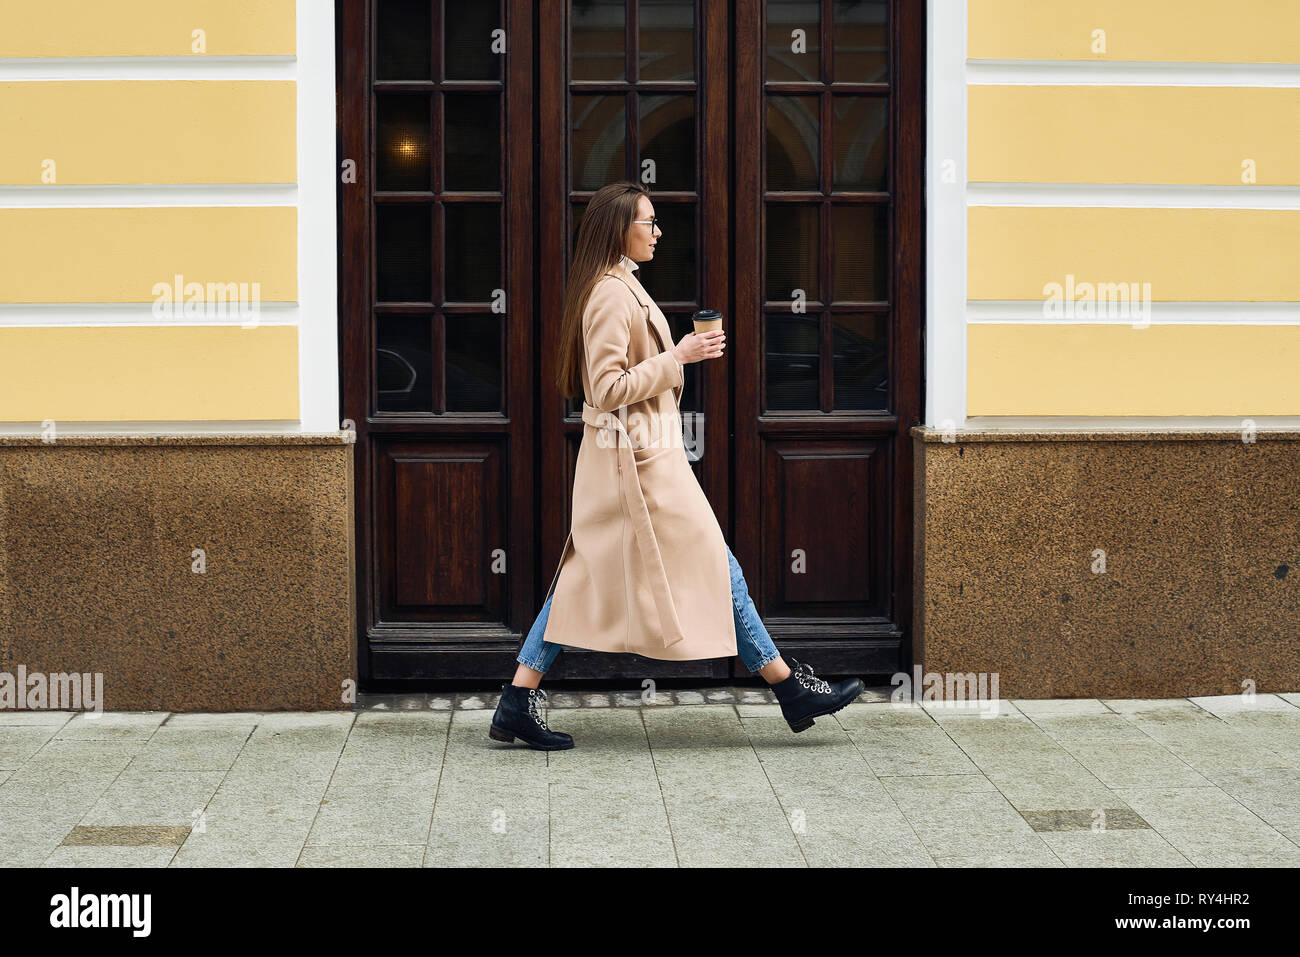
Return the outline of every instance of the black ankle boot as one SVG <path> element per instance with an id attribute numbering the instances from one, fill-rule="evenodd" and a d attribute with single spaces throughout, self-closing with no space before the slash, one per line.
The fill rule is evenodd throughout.
<path id="1" fill-rule="evenodd" d="M 535 749 L 547 751 L 570 749 L 574 747 L 573 738 L 568 734 L 551 731 L 546 724 L 539 707 L 539 701 L 545 700 L 547 693 L 539 689 L 530 689 L 507 684 L 502 687 L 502 693 L 492 721 L 489 734 L 492 739 L 509 743 L 518 737 Z"/>
<path id="2" fill-rule="evenodd" d="M 816 717 L 832 714 L 854 701 L 864 690 L 864 683 L 857 677 L 829 683 L 815 676 L 812 667 L 790 658 L 788 662 L 792 673 L 784 680 L 770 685 L 780 704 L 784 716 L 793 732 L 798 733 L 812 726 Z"/>

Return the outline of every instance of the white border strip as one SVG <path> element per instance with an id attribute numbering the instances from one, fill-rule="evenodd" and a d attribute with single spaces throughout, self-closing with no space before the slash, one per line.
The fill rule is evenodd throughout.
<path id="1" fill-rule="evenodd" d="M 1075 60 L 1014 60 L 973 59 L 966 61 L 966 79 L 973 85 L 1083 85 L 1300 87 L 1300 64 L 1290 64 L 1085 61 Z"/>
<path id="2" fill-rule="evenodd" d="M 968 430 L 1046 431 L 1061 430 L 1116 431 L 1150 431 L 1221 430 L 1225 432 L 1241 433 L 1245 419 L 1249 418 L 1260 429 L 1300 430 L 1300 416 L 1260 416 L 1177 416 L 1155 417 L 1129 416 L 972 416 L 965 421 Z"/>
<path id="3" fill-rule="evenodd" d="M 299 0 L 296 19 L 298 64 L 297 115 L 298 215 L 299 387 L 301 430 L 307 432 L 332 432 L 341 429 L 339 370 L 340 363 L 337 258 L 337 193 L 340 174 L 337 139 L 334 3 Z M 363 189 L 359 184 L 346 188 Z M 366 268 L 354 263 L 352 268 Z"/>
<path id="4" fill-rule="evenodd" d="M 58 434 L 131 435 L 220 434 L 224 433 L 245 434 L 302 434 L 308 431 L 301 428 L 296 420 L 176 420 L 137 422 L 119 422 L 55 420 L 56 429 L 54 446 L 58 446 Z M 0 422 L 0 435 L 41 436 L 43 428 L 42 423 Z"/>
<path id="5" fill-rule="evenodd" d="M 293 206 L 298 204 L 298 188 L 296 183 L 283 184 L 188 184 L 128 185 L 18 185 L 0 186 L 0 208 L 128 207 L 197 206 Z"/>
<path id="6" fill-rule="evenodd" d="M 928 0 L 927 16 L 925 324 L 924 352 L 925 374 L 925 423 L 962 428 L 965 418 L 966 371 L 967 231 L 967 93 L 966 74 L 967 0 Z"/>
<path id="7" fill-rule="evenodd" d="M 1300 302 L 1152 302 L 1150 306 L 1150 325 L 1300 325 Z M 1091 324 L 1108 324 L 1132 326 L 1132 318 L 1081 318 L 1061 319 L 1044 317 L 1044 302 L 1037 300 L 998 301 L 970 300 L 966 308 L 967 321 L 972 324 L 1014 323 L 1062 325 Z"/>
<path id="8" fill-rule="evenodd" d="M 967 195 L 971 206 L 1049 206 L 1072 207 L 1162 208 L 1262 209 L 1300 210 L 1300 186 L 1155 185 L 972 182 L 967 184 Z"/>
<path id="9" fill-rule="evenodd" d="M 191 56 L 63 57 L 41 58 L 0 58 L 0 81 L 60 82 L 88 80 L 150 80 L 154 81 L 214 79 L 221 80 L 294 80 L 298 75 L 295 56 L 221 56 L 196 54 Z M 317 12 L 306 8 L 316 5 L 299 2 L 298 19 Z M 330 48 L 332 59 L 333 42 L 331 38 Z"/>
<path id="10" fill-rule="evenodd" d="M 195 326 L 242 326 L 246 320 L 239 318 L 236 305 L 231 308 L 236 313 L 229 318 L 198 316 L 187 319 L 182 316 L 160 319 L 153 316 L 151 303 L 5 303 L 0 305 L 0 328 L 27 327 L 123 327 L 146 326 L 188 327 Z M 299 307 L 296 303 L 267 302 L 259 304 L 256 326 L 293 326 L 298 324 Z"/>

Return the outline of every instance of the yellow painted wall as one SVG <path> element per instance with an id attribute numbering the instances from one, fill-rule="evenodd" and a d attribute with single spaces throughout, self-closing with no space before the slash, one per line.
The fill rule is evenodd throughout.
<path id="1" fill-rule="evenodd" d="M 1300 185 L 1300 88 L 1154 86 L 976 85 L 968 89 L 969 180 L 977 182 L 1129 183 L 1242 185 L 1246 161 L 1251 161 L 1257 185 Z"/>
<path id="2" fill-rule="evenodd" d="M 293 206 L 180 206 L 160 191 L 157 205 L 126 206 L 155 185 L 297 183 L 298 90 L 293 80 L 223 80 L 218 66 L 196 80 L 171 80 L 131 79 L 74 79 L 82 67 L 73 65 L 65 79 L 0 82 L 0 186 L 49 187 L 48 205 L 0 209 L 0 304 L 155 303 L 160 283 L 241 284 L 263 304 L 298 300 L 297 208 Z M 104 317 L 87 311 L 96 326 L 37 325 L 46 312 L 17 313 L 24 325 L 0 325 L 0 421 L 292 420 L 299 418 L 298 329 L 293 326 L 201 325 L 220 320 L 180 302 L 169 316 L 150 324 L 147 310 L 128 318 L 144 325 L 104 326 Z M 180 73 L 209 57 L 296 57 L 297 0 L 42 0 L 26 4 L 13 0 L 0 11 L 0 58 L 180 57 L 168 70 Z M 62 186 L 137 186 L 119 206 L 78 206 L 82 194 L 63 192 Z M 224 313 L 237 323 L 248 317 L 233 307 Z"/>
<path id="3" fill-rule="evenodd" d="M 290 81 L 84 81 L 0 83 L 0 129 L 6 130 L 4 150 L 0 151 L 0 184 L 46 185 L 52 174 L 55 184 L 290 183 L 296 182 L 296 84 Z"/>
<path id="4" fill-rule="evenodd" d="M 203 30 L 207 55 L 294 55 L 296 51 L 295 0 L 35 0 L 5 0 L 0 18 L 0 57 L 71 57 L 194 56 L 194 30 Z"/>
<path id="5" fill-rule="evenodd" d="M 1293 0 L 1250 0 L 1240 3 L 1227 3 L 1222 0 L 1086 0 L 1082 3 L 1059 0 L 968 0 L 968 57 L 996 59 L 1163 61 L 1278 63 L 1300 62 L 1300 4 Z M 1093 52 L 1095 30 L 1105 30 L 1106 53 Z"/>
<path id="6" fill-rule="evenodd" d="M 1263 74 L 1258 85 L 1215 86 L 1216 73 L 1205 69 L 1203 82 L 1187 83 L 1187 72 L 1207 63 L 1300 64 L 1300 1 L 1256 0 L 1241 5 L 1205 0 L 967 0 L 967 55 L 971 60 L 1164 63 L 1171 69 L 1169 83 L 1160 86 L 1161 68 L 1151 67 L 1151 85 L 1073 82 L 1078 74 L 1025 65 L 1025 83 L 1014 83 L 1015 66 L 999 84 L 974 84 L 967 88 L 968 182 L 1074 186 L 1055 202 L 1081 205 L 1043 206 L 1028 192 L 1024 204 L 967 207 L 967 280 L 969 300 L 1044 303 L 1047 284 L 1136 284 L 1139 297 L 1148 283 L 1151 302 L 1216 302 L 1229 315 L 1234 303 L 1300 303 L 1300 210 L 1158 206 L 1155 190 L 1148 208 L 1095 205 L 1079 185 L 1112 185 L 1235 188 L 1242 207 L 1250 207 L 1254 188 L 1300 185 L 1300 89 L 1271 87 Z M 1300 415 L 1300 312 L 1293 325 L 1159 324 L 1136 330 L 1130 323 L 1153 318 L 1130 309 L 1102 322 L 1084 312 L 1076 289 L 1074 317 L 1053 310 L 1030 322 L 967 323 L 967 415 Z"/>
<path id="7" fill-rule="evenodd" d="M 0 303 L 154 302 L 153 286 L 181 274 L 186 282 L 259 283 L 261 301 L 297 301 L 297 211 L 295 207 L 24 208 L 0 210 Z"/>
<path id="8" fill-rule="evenodd" d="M 39 422 L 193 420 L 293 420 L 299 417 L 297 328 L 290 326 L 158 326 L 118 327 L 0 327 L 0 422 Z"/>
<path id="9" fill-rule="evenodd" d="M 1074 324 L 978 323 L 968 325 L 967 415 L 1251 416 L 1295 414 L 1300 407 L 1300 326 L 1178 324 L 1134 328 L 1128 324 Z"/>
<path id="10" fill-rule="evenodd" d="M 1087 282 L 1150 282 L 1154 301 L 1300 301 L 1300 211 L 1178 208 L 1059 207 L 972 207 L 968 211 L 968 298 L 974 300 L 1042 300 L 1045 283 L 1066 281 L 1067 273 Z"/>

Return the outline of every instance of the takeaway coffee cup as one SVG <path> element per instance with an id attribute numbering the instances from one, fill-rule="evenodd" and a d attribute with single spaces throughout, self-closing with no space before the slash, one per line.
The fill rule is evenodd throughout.
<path id="1" fill-rule="evenodd" d="M 697 310 L 693 315 L 694 330 L 696 334 L 712 331 L 722 330 L 722 315 L 719 311 L 710 309 Z"/>

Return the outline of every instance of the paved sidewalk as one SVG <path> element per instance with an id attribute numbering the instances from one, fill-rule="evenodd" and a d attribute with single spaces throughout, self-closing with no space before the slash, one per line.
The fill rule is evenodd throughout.
<path id="1" fill-rule="evenodd" d="M 575 750 L 547 754 L 488 740 L 496 694 L 373 698 L 355 712 L 223 714 L 0 712 L 0 866 L 261 866 L 621 865 L 634 866 L 1300 866 L 1300 694 L 1158 700 L 1005 700 L 991 719 L 934 706 L 891 706 L 885 689 L 871 689 L 855 704 L 798 735 L 792 735 L 766 691 L 708 690 L 667 694 L 644 707 L 636 694 L 551 695 L 549 724 L 576 737 Z"/>

